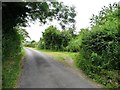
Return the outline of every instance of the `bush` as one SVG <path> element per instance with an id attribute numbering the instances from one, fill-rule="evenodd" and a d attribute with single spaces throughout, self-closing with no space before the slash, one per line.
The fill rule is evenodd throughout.
<path id="1" fill-rule="evenodd" d="M 82 42 L 82 38 L 86 36 L 89 32 L 89 29 L 85 28 L 87 29 L 81 29 L 80 33 L 74 38 L 71 40 L 70 41 L 68 44 L 68 46 L 66 48 L 67 51 L 74 52 L 79 52 L 80 51 L 80 47 Z"/>
<path id="2" fill-rule="evenodd" d="M 8 31 L 4 30 L 2 35 L 3 35 L 2 52 L 2 63 L 3 61 L 2 65 L 3 63 L 2 78 L 3 76 L 2 81 L 3 81 L 2 86 L 4 88 L 13 88 L 15 86 L 16 82 L 17 79 L 20 72 L 20 63 L 22 55 L 22 54 L 21 50 L 22 51 L 21 36 L 18 34 L 16 29 L 14 28 L 15 29 L 7 30 Z"/>
<path id="3" fill-rule="evenodd" d="M 92 19 L 94 23 L 92 26 L 90 31 L 88 31 L 88 33 L 82 37 L 81 36 L 80 53 L 77 60 L 76 61 L 76 65 L 85 71 L 90 77 L 95 79 L 98 82 L 104 85 L 109 88 L 117 88 L 119 87 L 119 83 L 118 80 L 120 80 L 120 79 L 118 76 L 119 71 L 120 69 L 119 64 L 120 66 L 120 29 L 118 28 L 118 24 L 117 20 L 119 15 L 120 14 L 116 12 L 118 11 L 117 4 L 113 4 L 113 6 L 111 5 L 109 5 L 109 7 L 104 9 L 100 12 L 99 16 L 96 16 Z M 102 12 L 104 13 L 101 13 Z"/>
<path id="4" fill-rule="evenodd" d="M 44 33 L 43 31 L 43 36 L 40 40 L 38 46 L 38 48 L 43 49 L 47 49 L 59 51 L 63 51 L 67 49 L 66 48 L 68 44 L 69 41 L 71 40 L 72 36 L 69 31 L 66 30 L 62 31 L 58 30 L 56 27 L 52 26 L 48 27 L 47 30 L 46 28 Z"/>
<path id="5" fill-rule="evenodd" d="M 107 32 L 103 30 L 102 31 L 100 30 L 96 31 L 91 31 L 91 33 L 85 37 L 84 37 L 82 42 L 81 47 L 82 48 L 84 52 L 89 52 L 85 54 L 86 59 L 88 56 L 89 58 L 87 59 L 95 59 L 93 58 L 92 58 L 94 54 L 94 58 L 96 54 L 96 57 L 100 56 L 101 58 L 99 58 L 95 61 L 98 63 L 100 64 L 98 65 L 104 65 L 104 68 L 113 69 L 119 69 L 118 65 L 120 64 L 120 60 L 118 59 L 120 59 L 119 54 L 120 56 L 120 43 L 118 41 L 120 40 L 120 36 L 117 31 L 116 33 L 115 33 L 111 35 L 107 34 Z M 94 64 L 93 62 L 92 64 L 96 65 L 96 63 Z M 102 58 L 102 61 L 98 59 L 101 59 Z M 90 57 L 91 55 L 92 57 Z"/>
<path id="6" fill-rule="evenodd" d="M 108 75 L 109 77 L 109 73 L 106 72 L 105 76 L 103 73 L 100 73 L 105 70 L 106 71 L 113 71 L 118 72 L 120 69 L 119 67 L 120 63 L 120 41 L 119 43 L 120 37 L 120 33 L 119 36 L 117 32 L 114 34 L 110 36 L 111 35 L 106 34 L 106 32 L 96 31 L 98 32 L 92 31 L 91 32 L 91 33 L 85 37 L 83 39 L 82 43 L 80 47 L 80 52 L 79 57 L 76 62 L 77 66 L 84 70 L 89 76 L 90 74 L 93 79 L 93 75 L 96 74 L 100 75 L 102 78 L 103 76 L 107 78 Z M 115 88 L 117 85 L 115 83 L 116 82 L 118 84 L 117 80 L 115 80 L 111 79 L 111 82 L 114 82 Z M 105 79 L 107 84 L 105 85 L 109 84 L 107 82 L 108 79 Z M 118 76 L 117 74 L 116 77 L 113 78 L 118 78 Z M 105 82 L 104 79 L 103 81 Z"/>

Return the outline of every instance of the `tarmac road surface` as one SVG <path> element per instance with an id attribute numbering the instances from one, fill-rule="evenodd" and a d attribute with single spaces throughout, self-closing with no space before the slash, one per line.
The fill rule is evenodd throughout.
<path id="1" fill-rule="evenodd" d="M 69 69 L 61 63 L 54 60 L 53 59 L 53 58 L 43 53 L 36 50 L 31 49 L 29 48 L 25 48 L 26 54 L 26 55 L 23 60 L 23 68 L 21 76 L 19 82 L 19 88 L 97 88 L 97 86 L 88 80 L 80 77 L 80 76 L 74 73 Z"/>

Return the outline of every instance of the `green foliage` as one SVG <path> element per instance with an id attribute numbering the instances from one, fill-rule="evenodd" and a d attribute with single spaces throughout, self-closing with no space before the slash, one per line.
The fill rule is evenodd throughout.
<path id="1" fill-rule="evenodd" d="M 61 31 L 61 38 L 60 36 L 61 40 L 61 50 L 65 50 L 66 52 L 66 47 L 67 47 L 70 41 L 73 37 L 73 33 L 72 33 L 68 30 L 63 30 L 65 31 Z"/>
<path id="2" fill-rule="evenodd" d="M 3 40 L 2 47 L 3 51 L 2 49 L 3 53 L 3 62 L 4 60 L 8 60 L 9 57 L 11 61 L 13 57 L 14 59 L 15 56 L 13 55 L 17 55 L 16 56 L 20 54 L 18 53 L 20 53 L 22 48 L 21 43 L 21 36 L 18 34 L 16 29 L 15 28 L 7 31 L 9 33 L 5 33 L 3 30 L 2 38 Z"/>
<path id="3" fill-rule="evenodd" d="M 71 40 L 72 36 L 69 31 L 63 30 L 65 31 L 60 31 L 56 29 L 58 28 L 51 26 L 49 27 L 47 29 L 46 28 L 44 33 L 43 31 L 43 36 L 40 40 L 39 43 L 38 48 L 44 49 L 57 50 L 65 50 L 67 45 L 69 44 L 67 43 Z"/>
<path id="4" fill-rule="evenodd" d="M 17 27 L 16 26 L 17 30 L 17 33 L 21 36 L 22 44 L 24 45 L 27 41 L 27 39 L 31 39 L 29 35 L 28 36 L 28 32 L 24 29 Z"/>
<path id="5" fill-rule="evenodd" d="M 33 41 L 26 41 L 24 44 L 25 47 L 29 47 L 36 48 L 38 44 L 36 41 L 32 40 Z"/>
<path id="6" fill-rule="evenodd" d="M 22 52 L 22 53 L 14 57 L 14 60 L 12 57 L 12 60 L 8 60 L 10 59 L 8 58 L 9 59 L 3 62 L 3 65 L 2 70 L 3 68 L 2 73 L 2 80 L 3 78 L 2 82 L 2 86 L 3 90 L 5 88 L 12 88 L 16 86 L 17 82 L 17 80 L 18 80 L 21 73 L 21 64 L 22 66 L 21 60 L 24 54 L 24 52 Z"/>
<path id="7" fill-rule="evenodd" d="M 60 37 L 60 32 L 61 31 L 57 30 L 58 29 L 52 26 L 51 25 L 48 29 L 47 28 L 43 34 L 44 44 L 45 47 L 43 48 L 48 49 L 54 50 L 52 49 L 58 50 L 60 47 L 61 40 Z"/>
<path id="8" fill-rule="evenodd" d="M 64 29 L 66 24 L 70 24 L 70 22 L 73 26 L 75 21 L 74 19 L 76 15 L 75 10 L 75 8 L 73 7 L 69 7 L 65 5 L 61 2 L 53 2 L 47 1 L 45 2 L 38 2 L 40 3 L 36 2 L 32 3 L 28 3 L 28 5 L 30 8 L 29 7 L 30 12 L 28 12 L 30 17 L 34 20 L 38 19 L 37 18 L 41 21 L 39 22 L 46 23 L 48 20 L 53 21 L 51 20 L 56 19 L 58 22 L 59 20 L 59 22 L 62 27 L 62 29 L 63 27 Z"/>
<path id="9" fill-rule="evenodd" d="M 78 52 L 79 51 L 80 41 L 78 37 L 76 37 L 76 38 L 71 40 L 66 48 L 67 51 L 74 52 Z"/>
<path id="10" fill-rule="evenodd" d="M 72 29 L 75 25 L 74 26 L 75 21 L 74 19 L 76 15 L 75 8 L 76 7 L 70 7 L 65 5 L 61 2 L 53 2 L 48 1 L 44 2 L 33 2 L 35 3 L 31 2 L 3 2 L 2 5 L 3 10 L 2 14 L 3 18 L 3 27 L 5 28 L 9 27 L 9 28 L 13 27 L 17 25 L 21 26 L 25 26 L 28 24 L 26 24 L 29 19 L 32 22 L 36 20 L 39 20 L 41 24 L 44 24 L 48 22 L 46 21 L 53 21 L 51 20 L 56 19 L 58 21 L 62 28 L 65 28 L 67 24 L 68 25 L 73 27 L 71 27 Z"/>
<path id="11" fill-rule="evenodd" d="M 16 28 L 6 31 L 9 33 L 5 33 L 3 30 L 3 32 L 2 36 L 3 34 L 2 40 L 3 38 L 2 49 L 2 58 L 3 66 L 2 75 L 3 79 L 2 77 L 3 81 L 2 86 L 3 88 L 7 88 L 7 87 L 9 88 L 14 87 L 16 83 L 16 79 L 18 78 L 20 66 L 20 60 L 22 56 L 21 49 L 22 51 L 21 38 L 20 34 L 18 34 Z"/>
<path id="12" fill-rule="evenodd" d="M 80 31 L 78 36 L 77 34 L 77 36 L 72 38 L 72 41 L 71 39 L 67 47 L 66 48 L 67 51 L 76 52 L 77 52 L 81 49 L 80 48 L 82 42 L 82 38 L 88 34 L 89 32 L 87 28 L 85 29 L 81 29 L 81 31 Z"/>
<path id="13" fill-rule="evenodd" d="M 79 35 L 81 36 L 80 46 L 80 53 L 77 60 L 76 61 L 76 65 L 85 71 L 90 77 L 94 79 L 98 82 L 109 88 L 115 88 L 119 87 L 119 82 L 118 82 L 120 79 L 118 76 L 118 73 L 120 69 L 119 67 L 120 63 L 120 30 L 118 27 L 118 16 L 120 16 L 118 12 L 118 5 L 116 4 L 111 5 L 110 3 L 109 7 L 105 7 L 100 11 L 99 15 L 95 15 L 92 17 L 91 22 L 92 26 L 90 31 L 86 31 L 89 32 L 82 35 L 84 36 Z"/>
<path id="14" fill-rule="evenodd" d="M 26 18 L 27 14 L 26 12 L 30 11 L 29 10 L 26 6 L 27 3 L 24 3 L 20 2 L 22 3 L 18 2 L 20 3 L 16 2 L 17 3 L 13 2 L 3 2 L 2 5 L 2 19 L 3 23 L 2 21 L 3 30 L 6 30 L 4 29 L 9 30 L 11 28 L 15 27 L 17 24 L 22 25 L 24 26 L 26 21 L 25 16 Z"/>

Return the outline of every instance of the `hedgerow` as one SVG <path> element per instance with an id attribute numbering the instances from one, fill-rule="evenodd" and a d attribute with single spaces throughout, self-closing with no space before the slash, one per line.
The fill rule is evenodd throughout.
<path id="1" fill-rule="evenodd" d="M 84 37 L 81 37 L 80 53 L 76 61 L 76 65 L 85 71 L 90 77 L 94 79 L 98 82 L 109 88 L 116 88 L 120 87 L 119 84 L 120 78 L 118 77 L 120 68 L 119 66 L 120 64 L 120 30 L 118 27 L 119 23 L 118 21 L 118 17 L 120 17 L 120 15 L 118 12 L 118 4 L 115 4 L 111 5 L 110 3 L 109 7 L 104 7 L 102 11 L 101 10 L 98 16 L 97 15 L 93 17 L 92 18 L 92 26 L 90 30 Z"/>

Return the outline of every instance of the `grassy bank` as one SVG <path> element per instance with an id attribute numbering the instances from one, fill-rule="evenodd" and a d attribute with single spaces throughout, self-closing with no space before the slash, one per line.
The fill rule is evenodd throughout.
<path id="1" fill-rule="evenodd" d="M 18 55 L 14 57 L 17 57 L 13 60 L 14 59 L 10 60 L 7 60 L 3 62 L 3 69 L 2 73 L 3 79 L 2 84 L 2 88 L 15 88 L 19 77 L 20 75 L 21 70 L 21 66 L 22 62 L 21 62 L 23 57 L 25 54 L 24 48 L 21 53 L 17 54 Z M 10 59 L 9 57 L 8 59 Z"/>
<path id="2" fill-rule="evenodd" d="M 67 65 L 68 64 L 71 65 L 69 64 L 74 65 L 74 59 L 75 61 L 77 54 L 78 56 L 78 53 L 70 52 L 54 51 L 48 50 L 41 50 L 43 49 L 39 50 L 40 51 L 54 58 L 56 58 L 54 59 L 60 61 L 58 62 L 66 63 L 67 61 Z"/>

